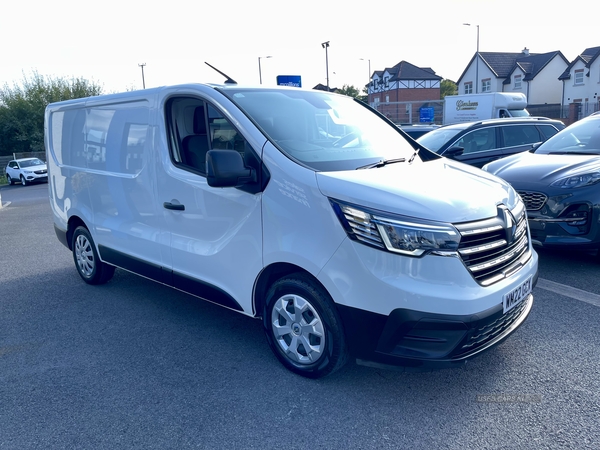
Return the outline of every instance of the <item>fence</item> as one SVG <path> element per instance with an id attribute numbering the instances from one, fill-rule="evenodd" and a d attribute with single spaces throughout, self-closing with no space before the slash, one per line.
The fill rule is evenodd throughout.
<path id="1" fill-rule="evenodd" d="M 428 123 L 443 124 L 443 100 L 435 101 L 427 100 L 428 101 L 392 102 L 380 102 L 372 104 L 374 108 L 398 125 L 403 124 L 411 124 Z M 562 121 L 567 125 L 588 116 L 600 109 L 600 103 L 576 103 L 563 106 L 559 104 L 528 105 L 527 109 L 532 116 L 545 117 Z"/>
<path id="2" fill-rule="evenodd" d="M 395 102 L 380 102 L 373 104 L 373 107 L 392 121 L 397 124 L 408 124 L 431 123 L 441 124 L 443 117 L 443 100 L 429 100 L 425 101 Z"/>

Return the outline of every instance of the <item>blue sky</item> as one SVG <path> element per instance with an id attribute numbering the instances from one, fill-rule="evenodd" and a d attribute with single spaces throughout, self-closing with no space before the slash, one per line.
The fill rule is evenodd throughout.
<path id="1" fill-rule="evenodd" d="M 258 57 L 273 56 L 261 59 L 263 85 L 275 84 L 276 75 L 301 75 L 304 88 L 326 83 L 326 54 L 320 43 L 329 41 L 328 55 L 330 87 L 341 87 L 344 83 L 362 87 L 368 82 L 369 70 L 381 70 L 404 60 L 421 67 L 430 67 L 440 76 L 456 81 L 477 49 L 477 25 L 479 25 L 479 51 L 519 52 L 526 46 L 533 54 L 561 50 L 569 62 L 587 47 L 600 46 L 600 40 L 593 21 L 600 8 L 593 0 L 581 0 L 575 5 L 543 1 L 445 0 L 353 3 L 339 0 L 290 2 L 269 0 L 251 2 L 240 0 L 196 2 L 173 0 L 159 4 L 135 0 L 104 0 L 100 2 L 57 0 L 50 2 L 21 0 L 2 7 L 0 22 L 0 41 L 2 45 L 2 63 L 0 67 L 0 85 L 18 83 L 33 71 L 46 76 L 83 77 L 104 86 L 105 93 L 143 87 L 140 64 L 145 63 L 144 72 L 146 87 L 193 82 L 222 82 L 223 78 L 203 63 L 207 61 L 243 84 L 259 84 Z"/>

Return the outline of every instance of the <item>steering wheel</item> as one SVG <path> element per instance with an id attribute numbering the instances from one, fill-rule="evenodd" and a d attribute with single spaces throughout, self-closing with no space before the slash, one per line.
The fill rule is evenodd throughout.
<path id="1" fill-rule="evenodd" d="M 352 132 L 348 134 L 344 136 L 343 136 L 332 143 L 332 147 L 342 147 L 356 139 L 360 139 L 360 135 L 356 132 Z"/>

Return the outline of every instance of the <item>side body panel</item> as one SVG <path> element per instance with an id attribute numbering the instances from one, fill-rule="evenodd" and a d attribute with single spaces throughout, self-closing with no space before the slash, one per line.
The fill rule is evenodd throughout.
<path id="1" fill-rule="evenodd" d="M 55 227 L 65 231 L 71 217 L 78 216 L 90 230 L 103 260 L 102 248 L 107 248 L 160 267 L 161 259 L 158 243 L 160 232 L 160 225 L 155 199 L 154 140 L 156 136 L 156 128 L 153 123 L 155 97 L 151 91 L 143 95 L 122 97 L 116 96 L 100 100 L 90 99 L 84 102 L 73 102 L 47 110 L 47 148 L 50 200 L 55 219 Z"/>

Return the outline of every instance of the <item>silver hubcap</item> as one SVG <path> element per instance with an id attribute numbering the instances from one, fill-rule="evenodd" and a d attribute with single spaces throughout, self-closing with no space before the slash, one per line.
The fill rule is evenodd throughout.
<path id="1" fill-rule="evenodd" d="M 317 361 L 322 354 L 325 346 L 325 335 L 323 322 L 314 307 L 302 297 L 295 295 L 286 295 L 277 300 L 272 311 L 271 320 L 273 333 L 277 343 L 289 359 L 300 364 L 311 364 Z"/>
<path id="2" fill-rule="evenodd" d="M 83 235 L 79 235 L 76 239 L 75 246 L 75 253 L 78 266 L 80 270 L 86 277 L 90 277 L 94 269 L 95 264 L 93 252 L 90 242 Z"/>

